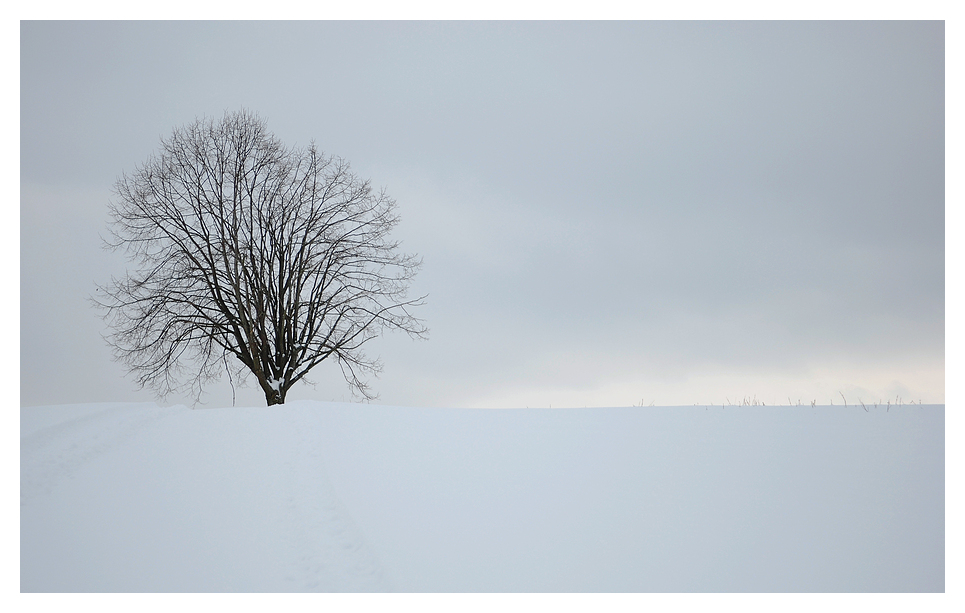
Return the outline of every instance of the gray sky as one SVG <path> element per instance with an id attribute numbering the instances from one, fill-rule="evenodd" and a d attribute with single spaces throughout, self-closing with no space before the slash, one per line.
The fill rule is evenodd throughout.
<path id="1" fill-rule="evenodd" d="M 258 112 L 287 145 L 317 144 L 397 199 L 402 220 L 395 236 L 425 260 L 412 291 L 430 295 L 421 313 L 431 330 L 427 343 L 392 335 L 371 344 L 386 370 L 373 384 L 381 403 L 418 406 L 607 406 L 718 403 L 752 397 L 771 403 L 886 399 L 945 402 L 944 24 L 940 22 L 320 22 L 177 23 L 23 22 L 21 26 L 21 405 L 148 399 L 110 358 L 102 322 L 86 301 L 96 284 L 124 271 L 124 259 L 100 249 L 111 186 L 119 175 L 145 160 L 174 127 L 243 107 Z M 336 365 L 318 366 L 314 386 L 295 387 L 288 398 L 349 399 Z M 227 383 L 211 387 L 208 405 L 231 404 Z M 239 390 L 238 403 L 263 404 L 261 391 Z"/>

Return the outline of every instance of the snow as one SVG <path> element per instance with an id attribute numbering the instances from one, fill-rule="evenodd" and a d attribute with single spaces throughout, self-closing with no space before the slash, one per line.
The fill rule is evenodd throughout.
<path id="1" fill-rule="evenodd" d="M 137 403 L 21 408 L 21 590 L 27 592 L 293 592 L 314 591 L 493 592 L 944 591 L 944 406 L 868 407 L 701 407 L 590 409 L 424 409 L 300 401 L 277 407 L 196 409 Z"/>

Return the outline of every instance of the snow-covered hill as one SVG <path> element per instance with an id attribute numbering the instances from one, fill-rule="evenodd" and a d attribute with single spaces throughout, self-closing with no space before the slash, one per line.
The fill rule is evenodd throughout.
<path id="1" fill-rule="evenodd" d="M 944 591 L 944 406 L 858 407 L 707 407 L 523 410 L 419 409 L 300 401 L 282 407 L 197 409 L 136 403 L 21 408 L 21 591 L 467 591 L 471 592 L 812 591 Z"/>

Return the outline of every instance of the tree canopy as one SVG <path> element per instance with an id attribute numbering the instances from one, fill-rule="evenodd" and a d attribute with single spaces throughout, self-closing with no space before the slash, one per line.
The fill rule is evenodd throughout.
<path id="1" fill-rule="evenodd" d="M 140 385 L 151 387 L 161 395 L 188 390 L 200 395 L 204 383 L 223 374 L 255 375 L 269 405 L 284 403 L 287 391 L 324 360 L 336 361 L 353 391 L 365 398 L 375 398 L 363 376 L 380 372 L 381 363 L 364 355 L 363 346 L 387 330 L 400 330 L 415 338 L 426 338 L 428 330 L 411 309 L 424 303 L 424 297 L 408 298 L 409 284 L 422 262 L 416 255 L 402 253 L 389 233 L 398 224 L 395 201 L 352 173 L 347 161 L 320 153 L 313 144 L 304 149 L 288 148 L 267 131 L 264 121 L 248 111 L 228 113 L 220 120 L 203 119 L 176 130 L 161 142 L 160 151 L 117 181 L 112 202 L 109 247 L 125 251 L 136 267 L 98 291 L 94 301 L 104 309 L 115 357 L 127 365 Z"/>

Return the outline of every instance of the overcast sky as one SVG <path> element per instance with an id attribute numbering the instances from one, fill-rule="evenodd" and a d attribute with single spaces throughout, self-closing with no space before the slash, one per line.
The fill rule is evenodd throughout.
<path id="1" fill-rule="evenodd" d="M 944 24 L 940 22 L 457 22 L 141 22 L 22 22 L 20 54 L 21 405 L 151 399 L 111 360 L 99 314 L 86 302 L 96 285 L 125 270 L 124 259 L 101 249 L 112 185 L 119 175 L 146 160 L 174 127 L 241 108 L 257 111 L 289 146 L 315 142 L 396 198 L 402 219 L 395 236 L 425 260 L 412 291 L 430 295 L 422 311 L 431 339 L 418 343 L 398 334 L 374 341 L 369 350 L 383 359 L 384 373 L 372 382 L 382 404 L 463 407 L 675 405 L 757 398 L 767 403 L 893 400 L 945 402 Z M 350 399 L 336 364 L 323 364 L 314 371 L 316 385 L 294 387 L 288 398 Z M 227 381 L 203 398 L 211 407 L 231 404 Z M 264 404 L 254 381 L 237 395 L 239 404 Z"/>

